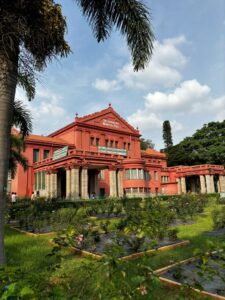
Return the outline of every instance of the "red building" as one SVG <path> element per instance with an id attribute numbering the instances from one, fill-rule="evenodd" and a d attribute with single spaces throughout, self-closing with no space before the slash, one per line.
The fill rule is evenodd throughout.
<path id="1" fill-rule="evenodd" d="M 30 196 L 33 191 L 39 192 L 40 196 L 79 199 L 86 199 L 90 197 L 103 197 L 139 196 L 144 197 L 157 194 L 180 194 L 188 191 L 206 193 L 225 192 L 225 172 L 223 166 L 213 165 L 188 166 L 167 167 L 167 160 L 165 154 L 152 149 L 140 150 L 140 133 L 126 121 L 109 105 L 107 109 L 82 117 L 76 116 L 73 122 L 47 136 L 29 135 L 26 139 L 26 149 L 24 153 L 28 160 L 29 168 L 25 173 L 19 165 L 16 176 L 11 182 L 11 192 L 17 192 L 19 197 Z"/>

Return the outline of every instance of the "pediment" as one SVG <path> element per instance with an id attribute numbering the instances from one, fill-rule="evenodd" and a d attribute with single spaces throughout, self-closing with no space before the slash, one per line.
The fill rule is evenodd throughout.
<path id="1" fill-rule="evenodd" d="M 77 121 L 80 122 L 94 126 L 100 127 L 106 129 L 121 131 L 131 134 L 138 134 L 138 131 L 135 129 L 125 120 L 117 113 L 110 107 L 109 108 L 99 112 L 89 115 L 86 116 L 82 118 L 77 118 Z"/>

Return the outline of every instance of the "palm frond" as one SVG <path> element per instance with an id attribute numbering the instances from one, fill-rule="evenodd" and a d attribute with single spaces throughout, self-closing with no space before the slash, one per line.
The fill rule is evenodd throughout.
<path id="1" fill-rule="evenodd" d="M 31 115 L 29 110 L 27 110 L 21 101 L 16 101 L 14 102 L 13 111 L 13 122 L 12 122 L 14 126 L 18 126 L 23 136 L 30 134 L 32 131 L 32 120 Z"/>
<path id="2" fill-rule="evenodd" d="M 86 0 L 76 0 L 83 13 L 87 18 L 92 28 L 97 41 L 102 41 L 108 37 L 114 25 L 126 38 L 127 43 L 132 55 L 134 70 L 137 71 L 144 68 L 148 62 L 152 54 L 154 37 L 150 20 L 150 11 L 142 1 L 134 0 L 92 0 L 94 1 Z"/>

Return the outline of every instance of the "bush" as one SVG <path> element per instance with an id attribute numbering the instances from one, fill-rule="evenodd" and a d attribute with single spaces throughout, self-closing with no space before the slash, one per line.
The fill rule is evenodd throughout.
<path id="1" fill-rule="evenodd" d="M 223 206 L 221 210 L 217 209 L 212 212 L 212 217 L 214 225 L 214 229 L 220 229 L 225 228 L 225 207 L 224 208 Z"/>

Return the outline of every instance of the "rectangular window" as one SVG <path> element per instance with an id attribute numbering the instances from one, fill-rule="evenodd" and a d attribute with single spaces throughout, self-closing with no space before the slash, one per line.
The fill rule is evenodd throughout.
<path id="1" fill-rule="evenodd" d="M 108 147 L 108 139 L 106 139 L 105 142 L 105 147 Z"/>
<path id="2" fill-rule="evenodd" d="M 131 179 L 137 179 L 137 169 L 131 169 Z"/>
<path id="3" fill-rule="evenodd" d="M 41 172 L 42 174 L 42 188 L 41 186 L 42 190 L 45 190 L 45 172 Z"/>
<path id="4" fill-rule="evenodd" d="M 118 148 L 118 141 L 115 141 L 115 148 Z"/>
<path id="5" fill-rule="evenodd" d="M 158 188 L 155 188 L 155 194 L 157 197 L 158 193 Z"/>
<path id="6" fill-rule="evenodd" d="M 157 182 L 158 178 L 158 172 L 156 171 L 154 171 L 154 178 Z"/>
<path id="7" fill-rule="evenodd" d="M 126 148 L 126 142 L 124 142 L 123 147 L 125 150 Z"/>
<path id="8" fill-rule="evenodd" d="M 137 193 L 138 193 L 138 188 L 134 187 L 133 186 L 132 191 L 134 194 Z"/>
<path id="9" fill-rule="evenodd" d="M 130 194 L 131 192 L 131 188 L 126 188 L 125 190 L 127 194 Z"/>
<path id="10" fill-rule="evenodd" d="M 39 175 L 37 175 L 38 177 L 38 184 L 37 189 L 40 190 L 42 186 L 42 181 L 41 183 L 42 179 L 42 178 L 41 174 L 42 176 L 41 172 L 36 173 Z"/>
<path id="11" fill-rule="evenodd" d="M 39 161 L 39 149 L 33 149 L 33 163 L 35 163 Z"/>
<path id="12" fill-rule="evenodd" d="M 90 145 L 94 145 L 94 137 L 90 137 Z"/>
<path id="13" fill-rule="evenodd" d="M 149 171 L 145 171 L 145 180 L 149 181 L 150 179 L 150 172 Z"/>
<path id="14" fill-rule="evenodd" d="M 130 169 L 125 169 L 125 178 L 128 180 L 130 180 Z"/>
<path id="15" fill-rule="evenodd" d="M 138 169 L 138 179 L 144 179 L 144 174 L 143 169 Z"/>
<path id="16" fill-rule="evenodd" d="M 110 142 L 110 147 L 113 148 L 113 145 L 114 143 L 112 139 Z"/>
<path id="17" fill-rule="evenodd" d="M 34 190 L 37 190 L 37 173 L 34 173 Z"/>
<path id="18" fill-rule="evenodd" d="M 49 157 L 49 155 L 50 151 L 48 150 L 44 150 L 44 159 L 50 158 Z"/>
<path id="19" fill-rule="evenodd" d="M 100 170 L 99 176 L 100 180 L 104 180 L 104 170 Z"/>
<path id="20" fill-rule="evenodd" d="M 130 143 L 128 143 L 128 150 L 130 150 Z"/>
<path id="21" fill-rule="evenodd" d="M 98 138 L 96 138 L 96 146 L 99 146 L 99 143 L 100 139 Z"/>
<path id="22" fill-rule="evenodd" d="M 144 188 L 143 187 L 139 187 L 139 192 L 142 193 L 144 192 Z"/>
<path id="23" fill-rule="evenodd" d="M 164 176 L 161 176 L 161 182 L 164 183 Z"/>

